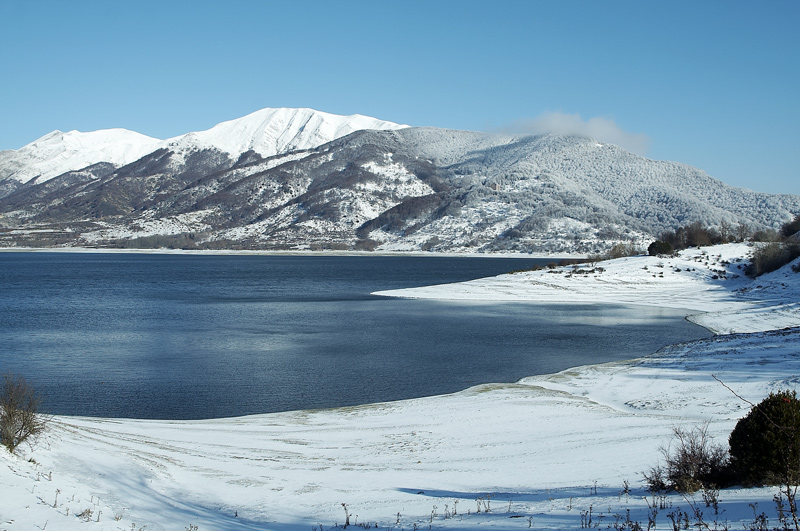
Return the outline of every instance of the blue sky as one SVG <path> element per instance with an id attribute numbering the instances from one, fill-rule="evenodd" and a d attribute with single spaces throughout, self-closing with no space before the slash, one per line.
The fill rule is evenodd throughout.
<path id="1" fill-rule="evenodd" d="M 800 194 L 800 31 L 800 2 L 795 0 L 754 2 L 724 1 L 412 1 L 170 1 L 149 2 L 0 0 L 0 149 L 16 149 L 55 129 L 88 131 L 122 126 L 160 139 L 206 128 L 265 107 L 307 107 L 338 114 L 363 114 L 406 124 L 489 131 L 540 132 L 547 128 L 596 136 L 653 158 L 688 163 L 729 184 L 766 192 Z"/>

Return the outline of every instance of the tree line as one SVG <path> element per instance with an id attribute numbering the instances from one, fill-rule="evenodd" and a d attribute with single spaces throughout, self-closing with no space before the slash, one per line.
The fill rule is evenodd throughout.
<path id="1" fill-rule="evenodd" d="M 648 255 L 668 255 L 686 248 L 747 241 L 756 243 L 751 260 L 745 271 L 748 276 L 755 277 L 774 271 L 800 257 L 800 215 L 796 215 L 792 220 L 785 223 L 777 230 L 771 229 L 752 231 L 745 222 L 734 226 L 726 222 L 721 223 L 718 228 L 707 227 L 698 222 L 695 222 L 672 231 L 662 232 L 657 240 L 649 245 Z M 795 271 L 800 272 L 800 268 L 795 266 Z"/>

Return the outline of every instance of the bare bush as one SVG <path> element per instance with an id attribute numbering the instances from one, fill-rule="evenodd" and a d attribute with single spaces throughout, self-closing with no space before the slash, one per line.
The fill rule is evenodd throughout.
<path id="1" fill-rule="evenodd" d="M 780 231 L 781 235 L 785 238 L 790 238 L 800 233 L 800 215 L 796 215 L 794 219 L 786 223 L 782 226 Z"/>
<path id="2" fill-rule="evenodd" d="M 756 277 L 766 273 L 774 271 L 793 261 L 800 256 L 800 244 L 792 242 L 786 243 L 773 242 L 765 245 L 758 246 L 754 251 L 750 262 L 745 269 L 745 273 L 752 277 Z"/>
<path id="3" fill-rule="evenodd" d="M 634 243 L 616 243 L 605 255 L 607 259 L 614 259 L 626 257 L 631 256 L 635 256 L 641 254 L 641 252 Z"/>
<path id="4" fill-rule="evenodd" d="M 666 463 L 655 467 L 643 475 L 646 482 L 652 491 L 659 492 L 673 490 L 680 492 L 694 492 L 703 488 L 722 486 L 728 482 L 728 459 L 727 450 L 721 445 L 714 443 L 708 432 L 708 422 L 688 429 L 677 426 L 673 428 L 673 443 L 660 449 Z"/>
<path id="5" fill-rule="evenodd" d="M 20 444 L 33 438 L 44 431 L 46 424 L 45 417 L 38 411 L 41 401 L 39 396 L 33 387 L 24 377 L 10 373 L 3 374 L 2 392 L 0 396 L 0 443 L 13 453 Z"/>

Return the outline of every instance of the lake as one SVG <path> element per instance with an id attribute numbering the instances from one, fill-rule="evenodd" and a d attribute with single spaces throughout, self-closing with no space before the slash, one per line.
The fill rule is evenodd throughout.
<path id="1" fill-rule="evenodd" d="M 547 261 L 533 259 L 415 256 L 208 255 L 108 253 L 0 252 L 0 370 L 23 374 L 42 393 L 45 412 L 68 415 L 171 419 L 217 418 L 289 410 L 345 406 L 455 392 L 480 383 L 511 382 L 530 375 L 551 373 L 578 365 L 627 359 L 654 352 L 665 345 L 710 336 L 707 331 L 684 320 L 682 311 L 618 305 L 555 305 L 409 300 L 371 296 L 373 291 L 451 282 L 496 275 Z"/>

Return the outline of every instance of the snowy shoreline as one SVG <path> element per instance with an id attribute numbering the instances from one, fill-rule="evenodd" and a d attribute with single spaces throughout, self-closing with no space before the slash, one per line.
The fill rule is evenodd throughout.
<path id="1" fill-rule="evenodd" d="M 523 253 L 503 252 L 484 253 L 411 251 L 373 251 L 335 250 L 248 250 L 178 249 L 156 248 L 151 249 L 133 248 L 129 249 L 121 248 L 73 247 L 0 247 L 0 253 L 7 252 L 17 252 L 21 253 L 34 252 L 78 253 L 143 254 L 200 255 L 285 256 L 364 256 L 387 257 L 397 256 L 432 257 L 507 258 L 532 259 L 543 259 L 556 261 L 575 259 L 585 259 L 586 255 L 574 254 Z"/>
<path id="2" fill-rule="evenodd" d="M 792 303 L 800 298 L 797 283 L 790 268 L 786 267 L 779 279 L 776 273 L 760 277 L 754 281 L 744 276 L 745 258 L 750 248 L 745 244 L 728 244 L 713 247 L 687 250 L 674 257 L 633 256 L 594 264 L 583 264 L 554 269 L 515 273 L 454 284 L 375 292 L 376 295 L 432 299 L 541 302 L 619 303 L 685 309 L 698 314 L 690 316 L 691 320 L 717 334 L 757 332 L 800 326 L 800 308 Z"/>
<path id="3" fill-rule="evenodd" d="M 345 507 L 352 520 L 394 530 L 424 527 L 459 529 L 573 529 L 581 527 L 581 511 L 594 507 L 597 526 L 606 528 L 629 509 L 632 518 L 647 522 L 646 492 L 642 490 L 641 473 L 660 461 L 658 445 L 667 443 L 672 426 L 710 421 L 710 431 L 721 443 L 748 407 L 712 378 L 715 374 L 748 400 L 757 401 L 776 388 L 796 388 L 800 380 L 800 276 L 788 267 L 753 281 L 740 274 L 748 246 L 734 244 L 686 251 L 676 258 L 632 257 L 591 265 L 520 273 L 450 285 L 378 293 L 389 296 L 558 302 L 619 302 L 689 308 L 695 322 L 719 334 L 711 338 L 668 347 L 639 359 L 573 368 L 556 374 L 526 378 L 514 384 L 486 384 L 448 395 L 338 409 L 281 413 L 202 421 L 150 421 L 57 417 L 40 445 L 14 456 L 1 452 L 0 480 L 5 492 L 0 508 L 0 529 L 45 529 L 172 529 L 305 529 L 345 524 Z M 750 501 L 771 516 L 773 489 L 728 489 L 720 495 L 725 520 L 736 527 L 753 519 Z M 655 528 L 672 529 L 665 510 Z M 668 503 L 689 509 L 682 497 L 673 495 Z M 624 482 L 630 482 L 632 494 L 622 494 Z M 92 508 L 91 518 L 75 515 Z"/>

